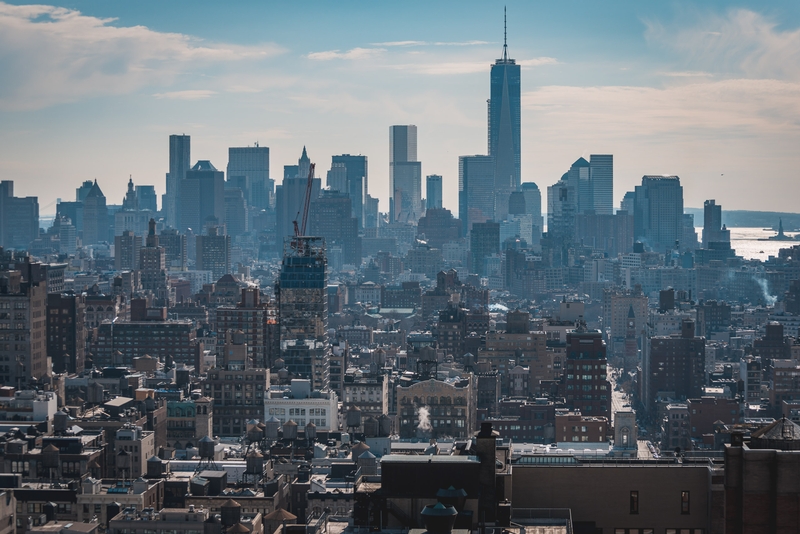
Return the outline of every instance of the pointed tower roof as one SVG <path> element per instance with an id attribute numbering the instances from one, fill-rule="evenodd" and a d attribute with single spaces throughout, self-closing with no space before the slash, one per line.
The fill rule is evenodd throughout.
<path id="1" fill-rule="evenodd" d="M 105 198 L 105 196 L 100 188 L 96 179 L 95 180 L 91 188 L 87 194 L 86 198 L 90 198 L 101 197 Z"/>
<path id="2" fill-rule="evenodd" d="M 632 305 L 630 305 L 628 314 L 628 318 L 635 318 L 635 315 L 634 310 Z"/>
<path id="3" fill-rule="evenodd" d="M 310 159 L 307 154 L 306 146 L 304 145 L 303 149 L 302 154 L 299 161 L 301 162 L 306 161 L 310 161 Z"/>

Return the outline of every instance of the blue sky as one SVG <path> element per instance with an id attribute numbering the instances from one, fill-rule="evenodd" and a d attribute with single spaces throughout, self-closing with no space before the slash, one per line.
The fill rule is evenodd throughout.
<path id="1" fill-rule="evenodd" d="M 192 160 L 207 159 L 224 170 L 228 147 L 258 143 L 271 148 L 271 173 L 280 179 L 283 165 L 295 162 L 305 144 L 322 177 L 334 153 L 362 153 L 370 158 L 370 193 L 380 197 L 383 212 L 388 208 L 388 131 L 390 124 L 417 124 L 423 174 L 443 174 L 446 206 L 457 210 L 457 156 L 486 152 L 486 100 L 489 90 L 489 64 L 501 53 L 503 3 L 469 2 L 140 2 L 76 1 L 53 5 L 0 4 L 0 178 L 14 180 L 17 194 L 39 196 L 42 214 L 54 212 L 55 198 L 71 199 L 81 180 L 97 178 L 110 203 L 120 203 L 129 174 L 136 183 L 153 184 L 163 194 L 169 133 L 192 135 Z M 745 3 L 583 2 L 508 2 L 509 52 L 523 65 L 522 178 L 545 188 L 554 183 L 576 158 L 594 153 L 615 154 L 615 203 L 646 174 L 677 174 L 682 178 L 687 206 L 701 206 L 704 199 L 713 197 L 727 209 L 795 210 L 800 188 L 800 6 L 797 2 Z"/>

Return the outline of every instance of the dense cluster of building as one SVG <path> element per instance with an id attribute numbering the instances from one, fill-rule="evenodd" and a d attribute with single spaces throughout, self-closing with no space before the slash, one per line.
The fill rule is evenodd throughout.
<path id="1" fill-rule="evenodd" d="M 800 331 L 800 245 L 790 245 L 764 263 L 737 256 L 715 200 L 705 203 L 702 241 L 685 211 L 679 177 L 649 175 L 613 209 L 613 155 L 580 157 L 546 193 L 547 227 L 538 185 L 520 180 L 520 68 L 504 49 L 491 71 L 487 154 L 459 157 L 459 219 L 443 206 L 442 175 L 428 175 L 424 199 L 415 125 L 390 127 L 390 205 L 386 214 L 369 194 L 367 156 L 333 155 L 324 188 L 304 147 L 297 165 L 286 165 L 281 185 L 270 177 L 269 147 L 230 147 L 226 173 L 202 159 L 191 165 L 189 135 L 170 135 L 166 189 L 159 208 L 154 186 L 129 184 L 121 205 L 108 204 L 97 180 L 82 183 L 74 201 L 59 202 L 53 225 L 41 230 L 36 198 L 16 198 L 10 180 L 0 183 L 0 497 L 0 533 L 258 534 L 427 528 L 433 534 L 481 529 L 628 534 L 787 532 L 800 531 Z"/>

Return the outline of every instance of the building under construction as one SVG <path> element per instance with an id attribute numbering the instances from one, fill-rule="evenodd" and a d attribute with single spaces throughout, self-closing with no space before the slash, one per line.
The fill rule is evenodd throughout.
<path id="1" fill-rule="evenodd" d="M 281 342 L 298 339 L 323 339 L 326 333 L 328 312 L 327 303 L 327 265 L 325 241 L 322 237 L 294 236 L 285 240 L 282 266 L 277 291 L 280 315 Z"/>

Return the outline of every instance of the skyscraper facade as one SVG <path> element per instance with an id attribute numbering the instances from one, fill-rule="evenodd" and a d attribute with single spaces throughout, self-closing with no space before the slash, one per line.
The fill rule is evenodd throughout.
<path id="1" fill-rule="evenodd" d="M 297 220 L 303 205 L 311 163 L 305 146 L 296 166 L 284 166 L 284 177 L 282 185 L 276 188 L 276 227 L 278 243 L 282 243 L 284 238 L 294 235 L 293 221 Z M 311 199 L 312 203 L 319 196 L 321 188 L 321 180 L 313 177 Z"/>
<path id="2" fill-rule="evenodd" d="M 589 164 L 589 169 L 591 185 L 592 201 L 591 208 L 598 215 L 613 215 L 613 155 L 601 155 L 591 154 Z"/>
<path id="3" fill-rule="evenodd" d="M 520 66 L 516 64 L 515 60 L 508 57 L 507 43 L 504 41 L 502 58 L 497 59 L 491 70 L 491 82 L 489 106 L 488 143 L 489 155 L 494 158 L 494 172 L 495 208 L 498 220 L 507 216 L 507 204 L 510 193 L 519 187 L 521 179 L 521 155 L 520 132 L 521 127 Z"/>
<path id="4" fill-rule="evenodd" d="M 494 176 L 494 162 L 492 156 L 476 155 L 474 156 L 459 156 L 459 216 L 463 225 L 463 233 L 466 235 L 471 232 L 474 224 L 494 220 L 495 214 L 495 200 L 493 192 Z"/>
<path id="5" fill-rule="evenodd" d="M 210 217 L 217 220 L 213 224 L 220 225 L 225 223 L 225 216 L 224 173 L 216 169 L 210 161 L 200 160 L 186 173 L 186 177 L 181 184 L 180 195 L 180 229 L 184 232 L 190 228 L 197 234 L 201 234 Z"/>
<path id="6" fill-rule="evenodd" d="M 259 210 L 268 208 L 274 204 L 274 180 L 270 179 L 269 170 L 269 147 L 260 147 L 257 143 L 252 147 L 230 147 L 227 174 L 228 182 L 235 182 L 242 191 L 249 206 L 255 207 Z"/>
<path id="7" fill-rule="evenodd" d="M 677 176 L 650 176 L 642 177 L 642 184 L 635 187 L 634 214 L 634 238 L 641 241 L 656 251 L 662 252 L 675 246 L 675 242 L 680 242 L 683 236 L 683 189 Z"/>
<path id="8" fill-rule="evenodd" d="M 277 299 L 279 304 L 280 336 L 281 342 L 298 339 L 304 340 L 322 338 L 326 333 L 328 315 L 327 282 L 327 261 L 325 241 L 322 237 L 305 237 L 287 238 L 285 242 L 282 266 L 279 281 Z"/>
<path id="9" fill-rule="evenodd" d="M 443 209 L 442 188 L 442 175 L 428 175 L 426 178 L 426 209 Z"/>
<path id="10" fill-rule="evenodd" d="M 110 228 L 108 210 L 105 197 L 96 180 L 95 180 L 83 201 L 83 245 L 91 245 L 110 240 Z"/>
<path id="11" fill-rule="evenodd" d="M 27 249 L 32 241 L 39 236 L 39 206 L 37 197 L 14 197 L 13 181 L 1 181 L 0 186 L 0 246 L 12 248 Z"/>
<path id="12" fill-rule="evenodd" d="M 363 228 L 364 210 L 364 206 L 368 192 L 368 163 L 367 156 L 359 155 L 342 154 L 332 156 L 332 166 L 342 165 L 344 168 L 344 175 L 345 179 L 344 186 L 340 191 L 349 195 L 352 203 L 351 214 L 357 219 L 359 229 Z"/>
<path id="13" fill-rule="evenodd" d="M 702 232 L 702 247 L 706 249 L 710 248 L 709 243 L 730 243 L 730 231 L 723 227 L 722 222 L 722 206 L 717 204 L 714 199 L 704 201 L 704 224 Z"/>
<path id="14" fill-rule="evenodd" d="M 137 197 L 139 209 L 153 212 L 153 213 L 157 212 L 157 197 L 154 186 L 150 185 L 136 185 L 135 190 Z"/>
<path id="15" fill-rule="evenodd" d="M 170 135 L 169 140 L 169 172 L 166 178 L 166 193 L 164 198 L 165 202 L 163 208 L 166 212 L 167 222 L 170 226 L 178 227 L 180 220 L 179 209 L 180 211 L 180 189 L 181 183 L 190 167 L 190 136 L 186 135 Z"/>
<path id="16" fill-rule="evenodd" d="M 417 127 L 413 125 L 395 125 L 390 127 L 390 221 L 395 222 L 410 222 L 415 223 L 422 216 L 421 187 L 421 162 L 417 161 Z"/>

